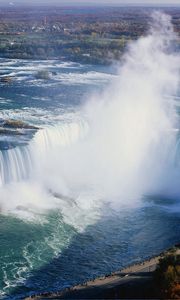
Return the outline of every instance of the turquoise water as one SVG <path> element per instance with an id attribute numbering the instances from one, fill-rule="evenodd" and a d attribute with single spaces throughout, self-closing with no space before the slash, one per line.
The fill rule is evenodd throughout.
<path id="1" fill-rule="evenodd" d="M 57 156 L 55 149 L 64 145 L 69 149 L 76 140 L 85 136 L 87 130 L 85 121 L 81 117 L 79 107 L 86 101 L 87 97 L 104 89 L 106 85 L 117 77 L 116 68 L 85 65 L 69 62 L 8 60 L 0 59 L 1 74 L 15 76 L 11 84 L 0 83 L 1 92 L 0 97 L 0 113 L 1 123 L 10 119 L 20 120 L 40 128 L 33 131 L 20 129 L 22 135 L 6 134 L 1 134 L 1 170 L 0 231 L 0 297 L 7 299 L 20 299 L 28 295 L 44 291 L 56 290 L 82 282 L 100 275 L 106 274 L 123 267 L 150 257 L 179 242 L 180 218 L 178 208 L 178 197 L 174 196 L 165 198 L 161 195 L 142 197 L 141 202 L 130 206 L 122 205 L 118 207 L 111 206 L 111 197 L 105 202 L 100 201 L 101 196 L 95 197 L 93 193 L 88 194 L 87 190 L 81 194 L 72 187 L 73 193 L 68 194 L 64 185 L 57 176 L 61 170 L 54 176 L 46 176 L 51 168 L 46 168 L 46 164 L 50 159 L 50 155 L 57 157 L 66 155 L 66 151 L 59 151 Z M 50 77 L 48 81 L 35 79 L 35 75 L 38 69 L 45 69 L 49 71 Z M 9 169 L 9 176 L 3 176 Z M 68 166 L 61 163 L 62 169 Z"/>
<path id="2" fill-rule="evenodd" d="M 63 222 L 62 217 L 59 213 L 52 212 L 47 215 L 45 224 L 36 224 L 24 222 L 12 217 L 1 217 L 1 289 L 5 295 L 10 295 L 4 298 L 20 298 L 26 295 L 45 291 L 58 290 L 101 275 L 108 274 L 113 271 L 133 263 L 141 261 L 154 255 L 171 246 L 179 241 L 180 220 L 179 213 L 171 212 L 171 203 L 166 209 L 154 202 L 151 206 L 145 206 L 141 209 L 130 211 L 124 211 L 119 214 L 115 213 L 110 216 L 105 216 L 98 222 L 95 225 L 87 226 L 85 232 L 79 232 L 74 228 Z"/>

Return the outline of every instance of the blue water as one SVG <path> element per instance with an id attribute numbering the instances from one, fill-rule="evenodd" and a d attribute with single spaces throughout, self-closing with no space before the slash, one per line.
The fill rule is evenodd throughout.
<path id="1" fill-rule="evenodd" d="M 58 290 L 116 270 L 133 263 L 138 262 L 150 257 L 179 242 L 180 220 L 176 199 L 165 199 L 161 196 L 144 197 L 140 206 L 128 208 L 123 207 L 119 210 L 113 209 L 108 204 L 88 210 L 78 206 L 73 199 L 64 197 L 58 210 L 53 205 L 44 210 L 38 208 L 35 214 L 33 201 L 29 207 L 20 202 L 18 190 L 16 194 L 10 194 L 6 204 L 2 192 L 0 203 L 0 297 L 7 299 L 20 299 L 28 295 L 46 291 Z M 23 151 L 16 152 L 23 147 L 28 147 L 41 129 L 58 124 L 65 124 L 79 119 L 79 106 L 83 104 L 89 95 L 101 90 L 116 76 L 116 68 L 99 66 L 83 65 L 77 63 L 54 61 L 29 61 L 0 59 L 1 74 L 12 76 L 12 83 L 0 83 L 0 114 L 1 124 L 6 120 L 10 119 L 23 121 L 29 124 L 37 126 L 39 130 L 30 131 L 22 129 L 13 129 L 21 131 L 22 135 L 6 134 L 1 134 L 0 139 L 2 143 L 1 152 L 5 155 L 1 159 L 1 173 L 3 172 L 2 166 L 14 166 L 16 170 L 15 174 L 9 174 L 8 178 L 2 182 L 1 188 L 4 192 L 4 186 L 11 190 L 11 180 L 24 182 L 31 172 L 28 168 L 22 173 L 18 166 L 26 163 L 27 157 L 21 158 Z M 50 80 L 37 80 L 35 76 L 38 69 L 49 70 Z M 34 198 L 34 191 L 30 194 L 29 189 L 25 198 Z M 7 158 L 5 153 L 9 148 L 12 152 Z M 54 195 L 58 202 L 61 197 Z M 5 156 L 7 160 L 2 163 Z"/>

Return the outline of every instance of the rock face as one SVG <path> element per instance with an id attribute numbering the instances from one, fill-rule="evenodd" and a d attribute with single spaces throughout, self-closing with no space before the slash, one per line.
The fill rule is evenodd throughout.
<path id="1" fill-rule="evenodd" d="M 18 130 L 11 130 L 1 127 L 0 128 L 0 135 L 22 135 L 23 133 Z"/>
<path id="2" fill-rule="evenodd" d="M 7 76 L 3 77 L 1 77 L 0 80 L 0 82 L 5 83 L 11 83 L 13 79 L 11 78 L 13 77 Z"/>
<path id="3" fill-rule="evenodd" d="M 31 125 L 19 120 L 7 119 L 9 120 L 0 119 L 0 150 L 7 150 L 15 147 L 18 145 L 24 145 L 33 137 L 35 133 L 39 128 L 35 126 Z"/>
<path id="4" fill-rule="evenodd" d="M 35 75 L 36 80 L 37 79 L 48 80 L 50 79 L 50 73 L 46 70 L 39 70 Z"/>
<path id="5" fill-rule="evenodd" d="M 10 120 L 5 120 L 3 123 L 2 127 L 4 128 L 15 129 L 32 129 L 37 130 L 38 128 L 38 127 L 31 125 L 28 124 L 22 121 L 18 120 L 8 119 Z"/>

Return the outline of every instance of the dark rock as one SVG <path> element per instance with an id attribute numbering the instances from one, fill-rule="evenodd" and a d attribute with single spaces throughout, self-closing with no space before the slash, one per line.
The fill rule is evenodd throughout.
<path id="1" fill-rule="evenodd" d="M 11 83 L 13 79 L 11 78 L 13 77 L 7 76 L 3 77 L 1 77 L 0 80 L 0 82 L 5 83 Z"/>
<path id="2" fill-rule="evenodd" d="M 50 79 L 50 75 L 48 71 L 46 70 L 40 70 L 35 74 L 35 78 L 38 79 L 49 80 Z"/>
<path id="3" fill-rule="evenodd" d="M 22 121 L 18 120 L 8 119 L 10 120 L 5 120 L 3 124 L 3 127 L 7 128 L 22 129 L 32 129 L 36 130 L 40 128 L 37 127 L 32 125 L 30 125 Z"/>

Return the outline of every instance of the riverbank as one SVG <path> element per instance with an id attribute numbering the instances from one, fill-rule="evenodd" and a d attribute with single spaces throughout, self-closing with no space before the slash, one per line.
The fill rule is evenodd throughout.
<path id="1" fill-rule="evenodd" d="M 110 299 L 155 299 L 160 298 L 160 294 L 154 282 L 154 272 L 156 269 L 160 259 L 172 253 L 180 255 L 180 245 L 176 245 L 176 246 L 162 253 L 161 254 L 143 262 L 128 267 L 122 270 L 112 273 L 108 276 L 101 277 L 94 280 L 89 281 L 84 284 L 79 285 L 57 292 L 52 292 L 44 293 L 40 295 L 32 295 L 24 300 L 36 299 L 34 300 L 45 299 Z"/>

